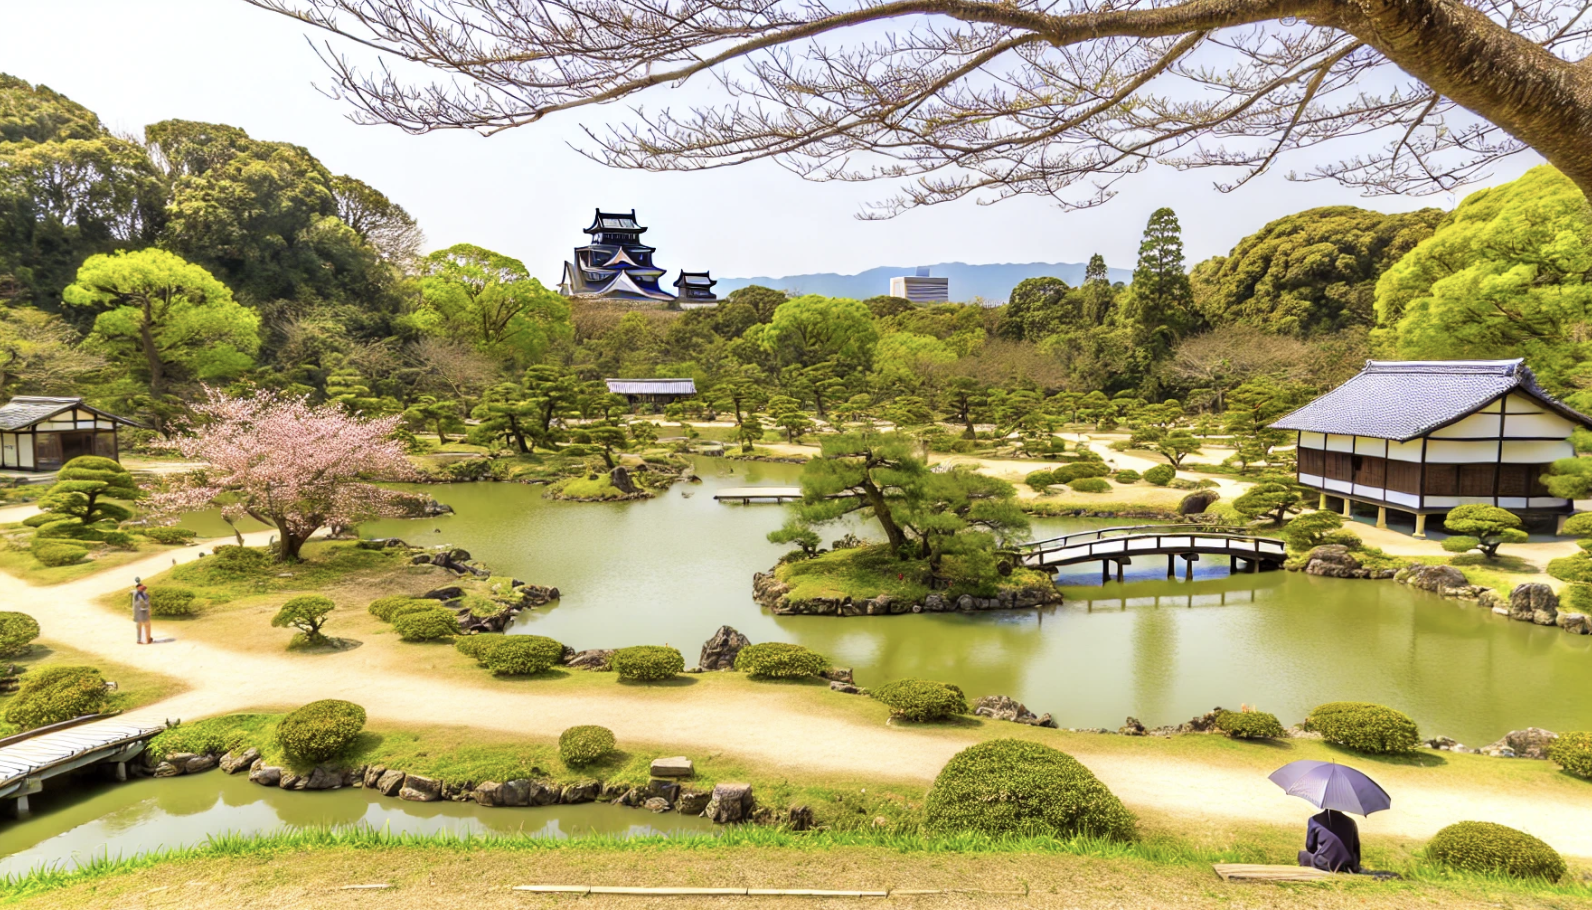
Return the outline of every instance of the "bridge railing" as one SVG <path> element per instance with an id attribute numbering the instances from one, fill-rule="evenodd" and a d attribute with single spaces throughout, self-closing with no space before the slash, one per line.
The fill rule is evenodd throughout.
<path id="1" fill-rule="evenodd" d="M 1247 537 L 1251 536 L 1239 531 L 1227 531 L 1211 524 L 1187 523 L 1174 523 L 1170 524 L 1148 524 L 1128 526 L 1119 526 L 1076 532 L 1070 534 L 1018 544 L 1017 549 L 1036 549 L 1045 550 L 1073 546 L 1080 541 L 1103 539 L 1108 535 L 1115 536 L 1135 535 L 1145 532 L 1162 532 L 1186 529 L 1207 531 L 1213 534 L 1237 537 Z"/>
<path id="2" fill-rule="evenodd" d="M 1069 544 L 1031 550 L 1023 556 L 1023 563 L 1031 567 L 1115 559 L 1141 554 L 1177 554 L 1190 552 L 1225 553 L 1246 558 L 1276 560 L 1287 557 L 1286 544 L 1281 540 L 1245 535 L 1195 531 L 1197 532 L 1124 535 L 1088 540 L 1078 540 Z"/>

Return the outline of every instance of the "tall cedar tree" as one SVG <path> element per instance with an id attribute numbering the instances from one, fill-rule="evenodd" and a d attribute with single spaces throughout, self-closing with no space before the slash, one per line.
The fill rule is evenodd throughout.
<path id="1" fill-rule="evenodd" d="M 1135 345 L 1150 362 L 1160 362 L 1169 354 L 1175 342 L 1193 329 L 1193 299 L 1191 283 L 1185 269 L 1180 224 L 1171 208 L 1160 208 L 1152 214 L 1145 229 L 1133 278 L 1132 292 Z"/>

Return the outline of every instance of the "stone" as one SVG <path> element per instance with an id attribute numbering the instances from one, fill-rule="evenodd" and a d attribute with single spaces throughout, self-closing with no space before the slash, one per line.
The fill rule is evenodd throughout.
<path id="1" fill-rule="evenodd" d="M 404 784 L 406 774 L 399 770 L 385 770 L 377 779 L 375 789 L 384 796 L 391 797 L 398 796 Z"/>
<path id="2" fill-rule="evenodd" d="M 562 796 L 562 789 L 547 782 L 531 780 L 527 782 L 527 806 L 545 806 L 558 804 Z"/>
<path id="3" fill-rule="evenodd" d="M 1146 735 L 1146 729 L 1142 723 L 1137 719 L 1131 716 L 1126 719 L 1125 724 L 1119 728 L 1118 733 L 1122 735 L 1135 736 L 1141 736 Z"/>
<path id="4" fill-rule="evenodd" d="M 788 808 L 784 824 L 791 831 L 808 831 L 816 827 L 816 820 L 812 809 L 805 805 L 793 805 Z"/>
<path id="5" fill-rule="evenodd" d="M 648 797 L 661 797 L 667 800 L 672 804 L 677 797 L 681 787 L 677 782 L 654 778 L 649 781 L 645 792 Z"/>
<path id="6" fill-rule="evenodd" d="M 278 786 L 282 777 L 283 772 L 281 767 L 260 765 L 251 769 L 248 778 L 251 783 L 272 787 Z"/>
<path id="7" fill-rule="evenodd" d="M 382 776 L 387 770 L 384 766 L 374 765 L 364 767 L 362 774 L 362 786 L 367 789 L 376 790 Z"/>
<path id="8" fill-rule="evenodd" d="M 1548 759 L 1547 750 L 1551 743 L 1558 738 L 1558 734 L 1541 728 L 1530 727 L 1523 730 L 1512 731 L 1496 742 L 1479 750 L 1485 754 L 1491 755 L 1509 752 L 1508 757 L 1516 757 L 1540 760 Z"/>
<path id="9" fill-rule="evenodd" d="M 432 599 L 442 601 L 449 601 L 461 598 L 465 595 L 465 591 L 461 587 L 455 586 L 448 586 L 429 591 L 421 595 L 419 595 L 420 599 Z"/>
<path id="10" fill-rule="evenodd" d="M 593 671 L 604 671 L 608 670 L 615 649 L 590 649 L 578 652 L 563 663 L 566 667 Z"/>
<path id="11" fill-rule="evenodd" d="M 635 807 L 641 805 L 646 798 L 644 793 L 641 789 L 632 787 L 615 801 L 617 804 L 628 807 Z"/>
<path id="12" fill-rule="evenodd" d="M 398 792 L 398 797 L 404 800 L 420 802 L 438 801 L 441 797 L 441 782 L 435 779 L 411 774 L 404 776 L 403 786 Z"/>
<path id="13" fill-rule="evenodd" d="M 182 768 L 170 761 L 162 761 L 156 765 L 152 776 L 156 778 L 166 778 L 183 774 Z"/>
<path id="14" fill-rule="evenodd" d="M 278 784 L 279 788 L 287 790 L 301 791 L 305 789 L 308 780 L 307 776 L 297 774 L 288 770 L 284 770 Z"/>
<path id="15" fill-rule="evenodd" d="M 330 790 L 342 788 L 345 780 L 343 770 L 322 765 L 317 765 L 306 780 L 304 790 Z"/>
<path id="16" fill-rule="evenodd" d="M 838 681 L 830 681 L 829 686 L 832 691 L 839 692 L 845 694 L 862 694 L 862 689 L 854 684 Z"/>
<path id="17" fill-rule="evenodd" d="M 1525 583 L 1514 587 L 1509 596 L 1509 618 L 1519 621 L 1528 621 L 1551 626 L 1556 620 L 1559 602 L 1558 596 L 1549 585 L 1541 583 Z"/>
<path id="18" fill-rule="evenodd" d="M 1036 726 L 1056 727 L 1049 713 L 1037 717 L 1021 703 L 1003 695 L 991 695 L 975 700 L 973 714 L 988 718 Z"/>
<path id="19" fill-rule="evenodd" d="M 734 668 L 734 661 L 741 649 L 752 643 L 747 637 L 730 626 L 722 625 L 702 646 L 699 662 L 699 666 L 704 670 L 730 670 Z"/>
<path id="20" fill-rule="evenodd" d="M 602 789 L 602 784 L 597 781 L 585 781 L 565 786 L 562 791 L 560 801 L 564 804 L 577 804 L 593 802 L 597 799 Z"/>
<path id="21" fill-rule="evenodd" d="M 609 473 L 610 482 L 614 488 L 627 495 L 635 495 L 640 492 L 633 480 L 628 469 L 623 466 L 615 466 Z"/>
<path id="22" fill-rule="evenodd" d="M 1462 571 L 1454 567 L 1443 565 L 1430 566 L 1417 564 L 1409 567 L 1399 573 L 1398 580 L 1418 589 L 1441 594 L 1445 593 L 1450 589 L 1465 589 L 1470 587 Z"/>
<path id="23" fill-rule="evenodd" d="M 650 797 L 642 805 L 643 808 L 656 813 L 668 812 L 672 807 L 669 801 L 661 797 Z"/>
<path id="24" fill-rule="evenodd" d="M 681 789 L 674 800 L 676 810 L 682 814 L 689 815 L 700 815 L 711 800 L 711 792 L 689 789 Z"/>
<path id="25" fill-rule="evenodd" d="M 965 594 L 957 598 L 956 603 L 956 609 L 963 611 L 969 611 L 975 608 L 974 599 L 971 595 Z"/>
<path id="26" fill-rule="evenodd" d="M 821 674 L 822 678 L 832 681 L 836 681 L 849 684 L 854 683 L 853 672 L 851 668 L 846 668 L 832 667 Z"/>
<path id="27" fill-rule="evenodd" d="M 1222 494 L 1212 489 L 1202 489 L 1187 494 L 1180 502 L 1177 508 L 1178 514 L 1185 516 L 1198 515 L 1206 513 L 1211 505 L 1220 500 Z"/>
<path id="28" fill-rule="evenodd" d="M 217 758 L 211 755 L 197 755 L 186 760 L 182 767 L 183 773 L 188 774 L 198 773 L 209 770 L 217 766 Z"/>
<path id="29" fill-rule="evenodd" d="M 479 783 L 472 792 L 472 799 L 479 806 L 488 808 L 503 806 L 501 799 L 503 784 L 493 781 Z"/>
<path id="30" fill-rule="evenodd" d="M 1477 751 L 1463 745 L 1449 737 L 1443 736 L 1438 736 L 1427 740 L 1422 744 L 1427 748 L 1439 751 L 1446 751 L 1456 753 L 1473 753 Z"/>
<path id="31" fill-rule="evenodd" d="M 629 788 L 624 785 L 613 782 L 605 782 L 602 787 L 599 799 L 606 801 L 614 801 L 620 799 Z"/>
<path id="32" fill-rule="evenodd" d="M 650 766 L 650 772 L 652 776 L 666 778 L 681 778 L 694 776 L 694 767 L 692 761 L 683 755 L 674 757 L 660 758 L 653 760 Z"/>
<path id="33" fill-rule="evenodd" d="M 180 768 L 184 767 L 190 760 L 199 757 L 199 753 L 182 752 L 168 755 L 165 760 Z"/>
<path id="34" fill-rule="evenodd" d="M 260 756 L 259 750 L 252 747 L 240 753 L 230 751 L 221 757 L 218 764 L 226 774 L 234 774 L 247 770 Z"/>
<path id="35" fill-rule="evenodd" d="M 504 783 L 498 793 L 498 798 L 500 805 L 514 807 L 522 807 L 530 805 L 530 787 L 531 781 L 527 779 L 516 779 Z"/>
<path id="36" fill-rule="evenodd" d="M 1561 629 L 1574 634 L 1592 634 L 1592 624 L 1586 614 L 1561 612 L 1556 619 L 1556 623 Z"/>
<path id="37" fill-rule="evenodd" d="M 703 816 L 718 824 L 732 824 L 748 820 L 756 806 L 751 785 L 742 783 L 721 783 L 714 786 L 709 802 L 703 811 Z"/>

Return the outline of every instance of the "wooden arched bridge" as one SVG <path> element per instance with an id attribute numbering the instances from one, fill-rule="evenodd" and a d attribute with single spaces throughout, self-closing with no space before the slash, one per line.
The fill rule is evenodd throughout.
<path id="1" fill-rule="evenodd" d="M 167 724 L 145 722 L 105 715 L 89 715 L 0 739 L 0 801 L 10 802 L 10 816 L 25 816 L 28 812 L 28 796 L 40 792 L 44 779 L 93 765 L 102 766 L 116 780 L 126 780 L 126 762 L 140 754 L 151 738 L 167 728 Z"/>
<path id="2" fill-rule="evenodd" d="M 1231 571 L 1238 572 L 1241 564 L 1250 572 L 1280 567 L 1287 557 L 1286 544 L 1281 540 L 1229 532 L 1203 525 L 1178 524 L 1121 526 L 1074 533 L 1019 545 L 1022 564 L 1028 568 L 1046 569 L 1097 561 L 1101 563 L 1103 583 L 1109 580 L 1113 564 L 1118 582 L 1124 580 L 1124 568 L 1136 558 L 1163 555 L 1167 557 L 1167 577 L 1175 577 L 1177 558 L 1185 560 L 1184 577 L 1192 578 L 1194 564 L 1203 555 L 1228 556 Z"/>

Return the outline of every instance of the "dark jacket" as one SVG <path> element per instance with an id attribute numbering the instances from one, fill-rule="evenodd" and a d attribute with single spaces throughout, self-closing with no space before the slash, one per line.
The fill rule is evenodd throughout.
<path id="1" fill-rule="evenodd" d="M 1338 811 L 1328 809 L 1311 818 L 1308 823 L 1306 849 L 1298 853 L 1299 864 L 1331 872 L 1360 873 L 1360 847 L 1357 826 L 1348 816 Z"/>

